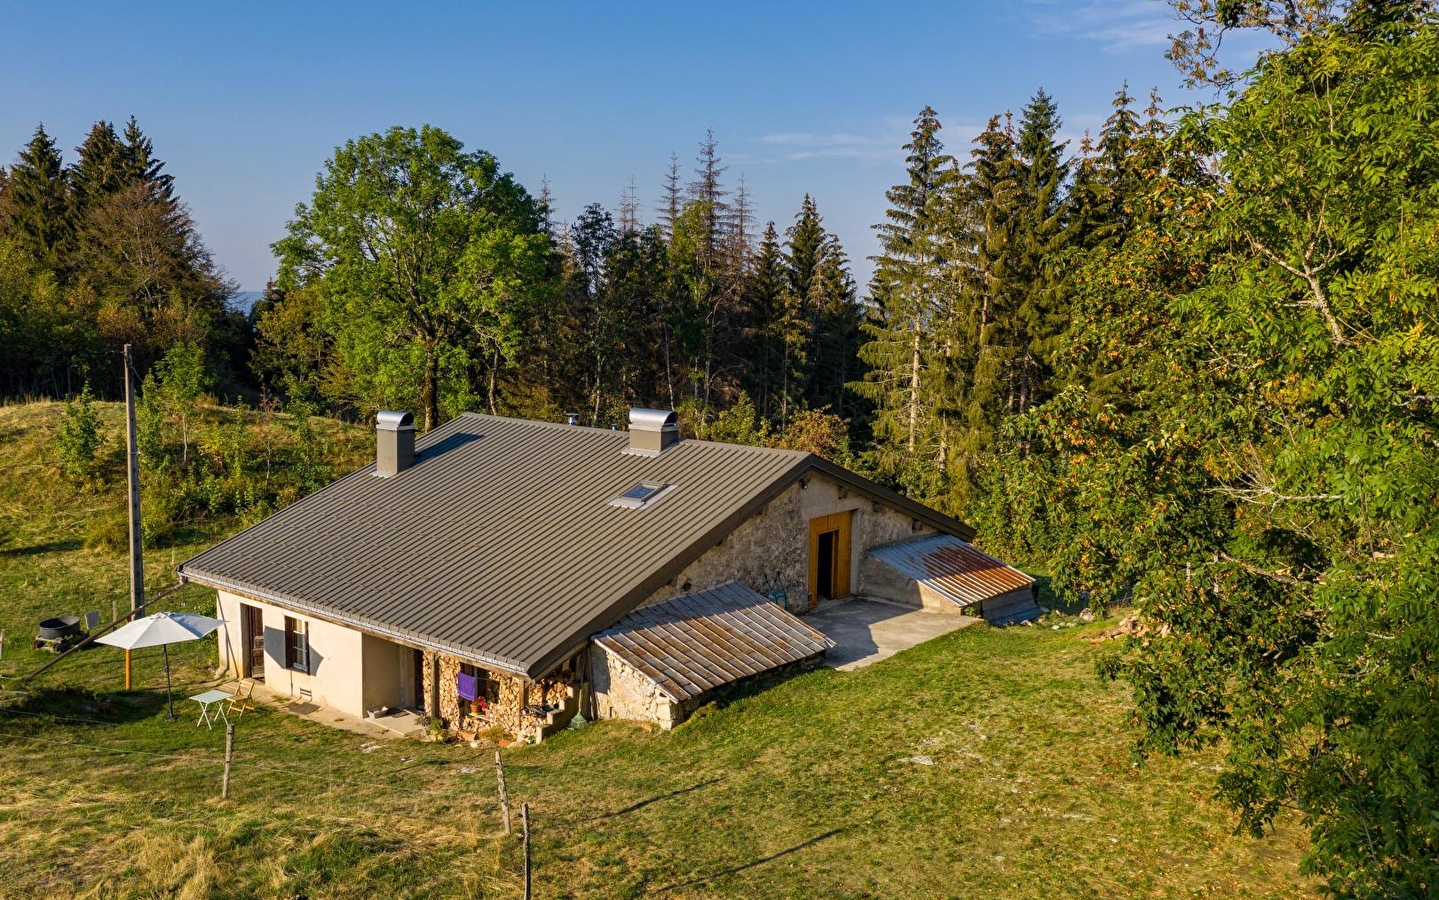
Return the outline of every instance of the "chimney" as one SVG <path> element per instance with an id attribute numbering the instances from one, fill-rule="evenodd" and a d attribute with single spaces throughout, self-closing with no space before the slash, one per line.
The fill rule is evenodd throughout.
<path id="1" fill-rule="evenodd" d="M 376 469 L 374 474 L 379 477 L 391 477 L 411 466 L 414 460 L 414 449 L 415 443 L 413 417 L 409 412 L 379 411 L 376 420 Z"/>
<path id="2" fill-rule="evenodd" d="M 629 447 L 625 452 L 638 455 L 657 456 L 680 441 L 677 413 L 667 410 L 640 408 L 631 408 L 629 415 Z"/>

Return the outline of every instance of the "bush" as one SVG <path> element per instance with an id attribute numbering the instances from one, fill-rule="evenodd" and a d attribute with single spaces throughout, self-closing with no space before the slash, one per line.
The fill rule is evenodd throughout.
<path id="1" fill-rule="evenodd" d="M 129 526 L 127 518 L 111 516 L 92 519 L 86 526 L 84 545 L 88 549 L 93 549 L 116 553 L 129 552 Z"/>
<path id="2" fill-rule="evenodd" d="M 100 451 L 103 444 L 98 413 L 94 407 L 90 386 L 87 381 L 78 397 L 66 403 L 61 422 L 57 443 L 61 471 L 68 479 L 77 484 L 90 483 L 99 477 L 101 470 L 99 463 Z"/>

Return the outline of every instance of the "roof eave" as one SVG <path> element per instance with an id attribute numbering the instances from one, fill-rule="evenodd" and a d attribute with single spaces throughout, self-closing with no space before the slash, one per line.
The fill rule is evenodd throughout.
<path id="1" fill-rule="evenodd" d="M 431 640 L 415 634 L 338 612 L 286 596 L 203 572 L 187 570 L 183 564 L 176 569 L 181 578 L 304 614 L 342 626 L 417 648 L 446 653 L 467 662 L 526 678 L 530 677 L 523 666 L 464 648 Z"/>

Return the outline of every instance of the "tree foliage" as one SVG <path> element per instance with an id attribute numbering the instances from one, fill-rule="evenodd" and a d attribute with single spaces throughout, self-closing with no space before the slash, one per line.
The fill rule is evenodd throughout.
<path id="1" fill-rule="evenodd" d="M 1297 809 L 1313 831 L 1308 864 L 1339 897 L 1430 896 L 1439 882 L 1439 716 L 1439 606 L 1439 529 L 1434 498 L 1439 495 L 1439 354 L 1433 298 L 1439 283 L 1439 139 L 1432 127 L 1439 90 L 1439 29 L 1427 21 L 1361 31 L 1342 22 L 1304 34 L 1289 50 L 1265 56 L 1231 106 L 1192 111 L 1184 118 L 1123 247 L 1099 253 L 1085 269 L 1069 359 L 1076 379 L 1056 398 L 1011 426 L 1014 436 L 1053 449 L 1041 465 L 1013 466 L 1003 490 L 1020 499 L 1042 489 L 1055 513 L 1040 517 L 1060 587 L 1102 602 L 1133 598 L 1147 630 L 1106 661 L 1103 671 L 1133 684 L 1143 752 L 1177 752 L 1223 740 L 1228 764 L 1218 783 L 1248 829 L 1260 830 L 1285 808 Z"/>
<path id="2" fill-rule="evenodd" d="M 281 261 L 279 288 L 312 290 L 324 305 L 326 324 L 349 377 L 339 398 L 363 409 L 418 405 L 427 430 L 439 424 L 442 407 L 453 410 L 471 405 L 475 371 L 483 373 L 487 406 L 496 411 L 496 380 L 522 349 L 522 323 L 552 292 L 548 269 L 551 243 L 541 230 L 542 211 L 534 199 L 486 151 L 466 152 L 459 140 L 427 125 L 419 130 L 398 128 L 346 142 L 326 164 L 309 204 L 300 204 L 284 238 L 273 246 Z"/>
<path id="3" fill-rule="evenodd" d="M 88 383 L 86 383 L 79 394 L 65 404 L 56 441 L 56 445 L 61 471 L 68 479 L 77 484 L 92 483 L 100 476 L 100 453 L 104 443 L 100 428 L 100 421 Z"/>

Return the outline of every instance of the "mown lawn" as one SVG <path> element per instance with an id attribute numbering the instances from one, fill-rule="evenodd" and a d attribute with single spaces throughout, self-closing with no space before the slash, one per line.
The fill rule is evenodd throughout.
<path id="1" fill-rule="evenodd" d="M 1296 871 L 1304 840 L 1292 821 L 1261 841 L 1232 834 L 1232 816 L 1212 800 L 1213 759 L 1158 760 L 1136 768 L 1129 757 L 1124 690 L 1093 677 L 1095 626 L 1061 629 L 965 629 L 858 672 L 813 671 L 710 708 L 672 734 L 606 722 L 563 733 L 542 745 L 504 751 L 511 798 L 530 803 L 536 897 L 1308 897 L 1314 890 Z M 27 685 L 7 677 L 0 719 L 0 897 L 518 897 L 519 839 L 500 837 L 492 750 L 404 741 L 377 742 L 266 708 L 239 721 L 231 800 L 218 799 L 224 733 L 195 728 L 191 710 L 177 723 L 164 722 L 158 651 L 139 653 L 139 691 L 121 692 L 120 651 L 97 647 Z M 82 546 L 86 517 L 113 511 L 117 498 L 81 496 L 53 481 L 32 422 L 55 411 L 0 409 L 5 461 L 37 468 L 6 474 L 0 510 L 22 524 L 0 555 L 0 624 L 10 636 L 0 671 L 12 677 L 49 657 L 24 648 L 38 614 L 104 606 L 125 593 L 124 559 Z M 215 647 L 207 640 L 177 654 L 177 696 L 186 697 L 208 678 Z M 213 538 L 198 532 L 190 543 L 149 554 L 151 577 L 168 584 L 171 560 Z M 186 589 L 176 603 L 203 611 L 212 603 L 204 591 Z"/>

